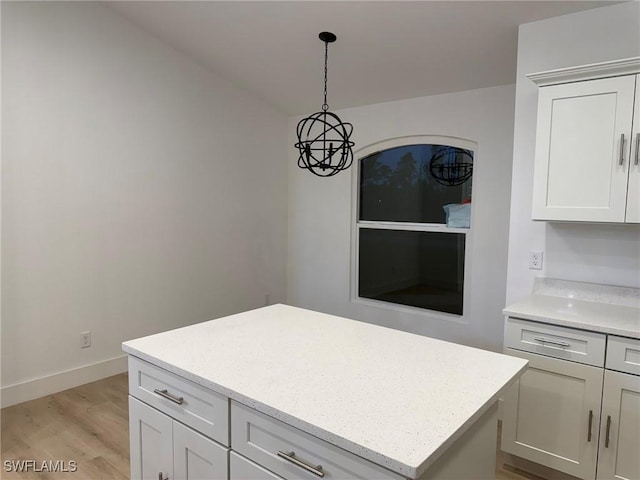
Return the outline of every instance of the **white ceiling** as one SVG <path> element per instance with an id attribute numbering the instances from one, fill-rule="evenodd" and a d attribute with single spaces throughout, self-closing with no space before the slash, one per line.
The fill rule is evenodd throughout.
<path id="1" fill-rule="evenodd" d="M 322 103 L 324 45 L 318 38 L 318 33 L 327 29 L 338 36 L 337 42 L 329 46 L 328 104 L 335 109 L 449 92 L 515 83 L 517 28 L 519 24 L 610 4 L 604 1 L 396 1 L 130 1 L 108 2 L 108 6 L 218 74 L 255 93 L 283 112 L 289 114 L 301 114 L 319 110 Z"/>

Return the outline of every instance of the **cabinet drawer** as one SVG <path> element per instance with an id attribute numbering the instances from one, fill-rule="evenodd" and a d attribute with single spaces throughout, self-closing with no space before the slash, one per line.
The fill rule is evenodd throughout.
<path id="1" fill-rule="evenodd" d="M 506 323 L 504 344 L 505 348 L 527 351 L 539 354 L 600 367 L 604 367 L 606 335 L 599 333 L 580 330 L 514 318 L 508 318 Z"/>
<path id="2" fill-rule="evenodd" d="M 606 365 L 606 369 L 615 370 L 632 374 L 640 375 L 640 340 L 610 335 L 608 339 Z"/>
<path id="3" fill-rule="evenodd" d="M 230 479 L 235 480 L 282 480 L 282 477 L 279 476 L 252 462 L 232 451 L 230 454 Z"/>
<path id="4" fill-rule="evenodd" d="M 229 445 L 229 405 L 228 398 L 160 368 L 143 361 L 135 357 L 129 356 L 129 390 L 130 394 L 209 437 L 227 446 Z"/>
<path id="5" fill-rule="evenodd" d="M 400 479 L 404 478 L 369 461 L 361 458 L 271 417 L 232 401 L 231 406 L 231 431 L 232 449 L 238 452 L 286 479 L 317 479 L 322 476 L 326 479 Z"/>

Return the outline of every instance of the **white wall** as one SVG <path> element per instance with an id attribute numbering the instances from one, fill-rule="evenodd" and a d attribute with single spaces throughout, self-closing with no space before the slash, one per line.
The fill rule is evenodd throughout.
<path id="1" fill-rule="evenodd" d="M 284 115 L 204 69 L 103 6 L 92 2 L 2 2 L 2 175 L 2 385 L 6 403 L 91 379 L 81 368 L 121 356 L 121 341 L 261 306 L 269 293 L 272 302 L 285 300 L 286 268 L 287 120 Z M 79 332 L 90 329 L 94 346 L 80 350 Z M 30 386 L 29 381 L 71 370 L 54 381 Z"/>
<path id="2" fill-rule="evenodd" d="M 510 230 L 509 235 L 509 261 L 507 287 L 507 303 L 516 302 L 531 293 L 535 275 L 578 281 L 636 287 L 640 287 L 640 227 L 631 225 L 609 225 L 532 222 L 531 217 L 533 165 L 534 161 L 537 97 L 537 87 L 524 76 L 528 73 L 636 56 L 640 55 L 640 3 L 630 2 L 520 25 L 519 36 L 516 93 Z M 530 250 L 541 250 L 545 252 L 543 272 L 528 270 L 528 255 Z"/>
<path id="3" fill-rule="evenodd" d="M 514 86 L 503 86 L 451 94 L 419 98 L 348 109 L 337 112 L 344 120 L 353 123 L 356 149 L 383 140 L 400 136 L 430 134 L 460 137 L 477 142 L 473 188 L 474 205 L 472 257 L 467 284 L 470 291 L 469 315 L 459 323 L 439 317 L 402 312 L 350 302 L 350 265 L 352 186 L 353 169 L 330 178 L 319 178 L 297 167 L 294 134 L 298 118 L 290 119 L 289 202 L 289 238 L 287 300 L 290 304 L 357 319 L 430 336 L 497 350 L 501 348 L 506 271 L 513 121 Z"/>

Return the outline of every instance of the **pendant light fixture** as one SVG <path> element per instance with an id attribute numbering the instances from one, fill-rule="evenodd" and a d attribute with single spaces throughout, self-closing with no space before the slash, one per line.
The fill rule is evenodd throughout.
<path id="1" fill-rule="evenodd" d="M 327 177 L 332 176 L 350 167 L 353 160 L 353 153 L 352 148 L 354 144 L 350 139 L 353 127 L 350 123 L 342 122 L 338 116 L 330 111 L 327 102 L 327 78 L 328 44 L 336 41 L 337 36 L 330 32 L 321 32 L 318 37 L 325 43 L 324 72 L 324 102 L 322 106 L 322 111 L 317 112 L 301 120 L 297 126 L 297 137 L 298 141 L 294 146 L 299 150 L 298 167 L 307 169 L 314 174 L 321 177 Z"/>

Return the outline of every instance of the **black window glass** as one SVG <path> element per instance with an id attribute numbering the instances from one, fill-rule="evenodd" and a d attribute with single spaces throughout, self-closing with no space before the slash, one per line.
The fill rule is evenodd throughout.
<path id="1" fill-rule="evenodd" d="M 465 234 L 361 228 L 359 234 L 359 296 L 371 299 L 462 315 L 463 303 Z"/>
<path id="2" fill-rule="evenodd" d="M 449 204 L 459 204 L 471 201 L 473 152 L 450 146 L 424 144 L 399 147 L 385 150 L 361 159 L 360 180 L 359 219 L 367 221 L 387 221 L 421 223 L 445 223 L 446 218 L 443 206 Z"/>

